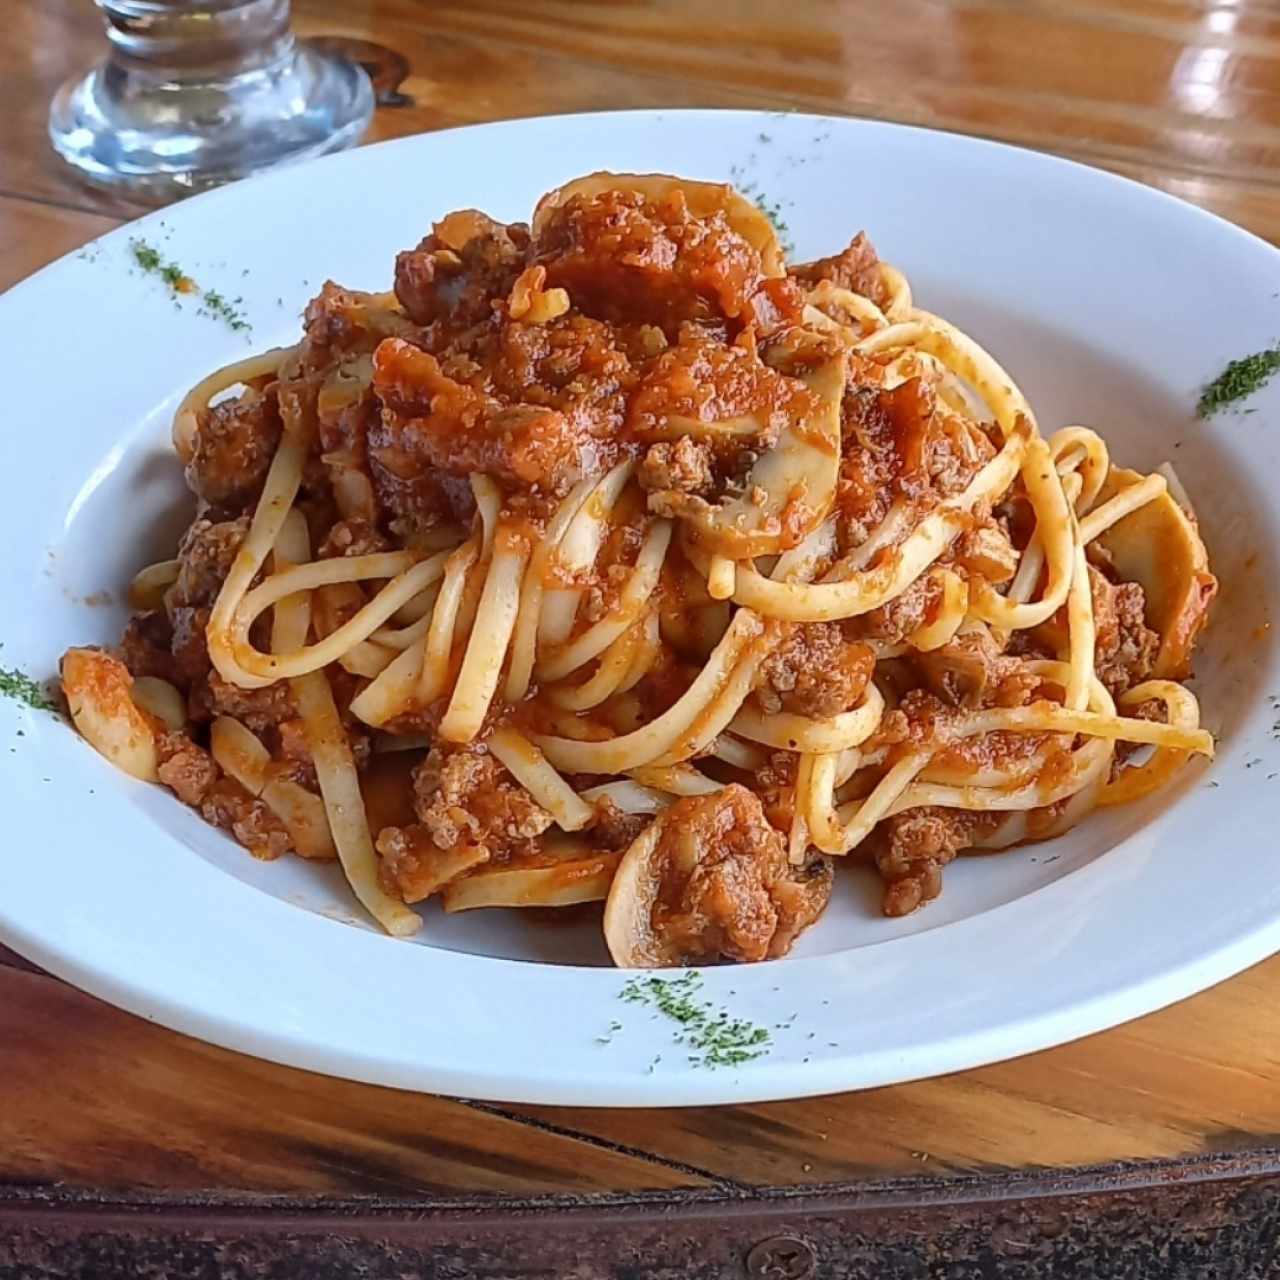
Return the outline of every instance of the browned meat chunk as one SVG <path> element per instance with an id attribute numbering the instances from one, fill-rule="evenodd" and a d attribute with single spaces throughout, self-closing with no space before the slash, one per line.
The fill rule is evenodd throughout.
<path id="1" fill-rule="evenodd" d="M 198 808 L 218 780 L 220 771 L 209 753 L 197 745 L 184 732 L 168 732 L 157 735 L 158 774 L 160 781 L 171 789 L 184 804 Z"/>
<path id="2" fill-rule="evenodd" d="M 609 851 L 624 851 L 652 820 L 651 815 L 626 813 L 607 797 L 596 802 L 596 819 L 590 830 L 590 837 L 593 847 Z"/>
<path id="3" fill-rule="evenodd" d="M 534 850 L 532 841 L 551 826 L 553 818 L 511 779 L 499 762 L 480 746 L 450 750 L 435 746 L 414 773 L 414 806 L 419 822 L 405 827 L 387 827 L 378 835 L 377 846 L 383 857 L 380 874 L 388 890 L 411 902 L 422 900 L 474 866 L 497 859 L 504 860 Z"/>
<path id="4" fill-rule="evenodd" d="M 642 439 L 667 428 L 671 416 L 707 424 L 750 418 L 755 429 L 746 433 L 724 433 L 724 446 L 716 452 L 735 454 L 741 448 L 763 449 L 772 445 L 782 427 L 802 421 L 816 410 L 817 398 L 800 379 L 786 375 L 763 363 L 752 349 L 724 344 L 694 325 L 684 325 L 676 342 L 649 363 L 629 405 L 628 427 Z M 708 440 L 715 440 L 715 433 L 708 432 Z"/>
<path id="5" fill-rule="evenodd" d="M 321 559 L 372 554 L 394 549 L 391 542 L 366 520 L 350 519 L 335 523 L 317 549 L 317 558 Z"/>
<path id="6" fill-rule="evenodd" d="M 838 532 L 842 551 L 861 544 L 885 518 L 895 498 L 918 496 L 928 481 L 923 464 L 934 406 L 932 395 L 921 388 L 919 379 L 908 381 L 885 393 L 879 385 L 884 371 L 870 363 L 855 365 L 842 404 L 842 453 L 837 489 Z"/>
<path id="7" fill-rule="evenodd" d="M 381 422 L 370 433 L 369 444 L 374 482 L 383 503 L 401 515 L 396 489 L 436 470 L 461 477 L 479 471 L 517 486 L 536 486 L 555 492 L 566 491 L 589 466 L 594 470 L 597 454 L 593 441 L 557 410 L 529 404 L 503 405 L 491 396 L 444 375 L 436 358 L 402 341 L 393 338 L 380 345 L 375 355 L 375 388 L 384 405 Z"/>
<path id="8" fill-rule="evenodd" d="M 418 768 L 414 776 L 415 808 L 418 816 L 440 848 L 451 848 L 462 842 L 486 846 L 496 855 L 514 842 L 524 842 L 545 832 L 553 820 L 506 772 L 502 765 L 482 747 L 451 750 L 435 747 Z"/>
<path id="9" fill-rule="evenodd" d="M 263 860 L 275 860 L 291 848 L 291 838 L 285 826 L 266 804 L 252 795 L 235 780 L 223 777 L 214 784 L 201 803 L 200 810 L 205 820 L 227 831 L 254 856 Z"/>
<path id="10" fill-rule="evenodd" d="M 186 478 L 189 488 L 206 503 L 233 509 L 249 507 L 257 497 L 280 439 L 281 423 L 275 395 L 250 392 L 236 399 L 222 401 L 200 416 L 196 432 L 194 452 L 186 467 Z"/>
<path id="11" fill-rule="evenodd" d="M 957 564 L 995 584 L 1007 582 L 1015 576 L 1019 562 L 1019 554 L 1005 532 L 992 520 L 965 531 L 957 540 L 953 549 L 953 555 Z"/>
<path id="12" fill-rule="evenodd" d="M 655 201 L 634 192 L 608 191 L 592 196 L 578 194 L 553 211 L 536 242 L 536 260 L 547 268 L 547 287 L 566 287 L 574 304 L 590 315 L 610 321 L 641 321 L 656 324 L 672 335 L 683 321 L 735 320 L 745 313 L 762 282 L 760 254 L 731 228 L 723 212 L 694 219 L 679 191 Z"/>
<path id="13" fill-rule="evenodd" d="M 946 645 L 926 653 L 913 654 L 912 662 L 930 690 L 951 706 L 973 708 L 984 706 L 1010 707 L 1024 705 L 1040 685 L 1040 678 L 1027 671 L 1021 659 L 1002 655 L 986 630 L 958 634 Z"/>
<path id="14" fill-rule="evenodd" d="M 673 442 L 661 442 L 651 446 L 642 460 L 638 473 L 640 487 L 650 491 L 677 491 L 683 493 L 705 495 L 711 492 L 713 485 L 710 449 L 687 435 Z"/>
<path id="15" fill-rule="evenodd" d="M 354 356 L 367 355 L 385 337 L 395 334 L 408 334 L 417 332 L 394 307 L 388 306 L 384 296 L 345 288 L 326 280 L 319 294 L 308 303 L 304 317 L 305 338 L 302 351 L 302 367 L 316 369 Z"/>
<path id="16" fill-rule="evenodd" d="M 170 606 L 208 606 L 213 604 L 249 527 L 248 516 L 234 520 L 215 522 L 202 518 L 196 519 L 183 536 L 178 549 L 180 568 L 177 581 L 169 598 Z"/>
<path id="17" fill-rule="evenodd" d="M 796 265 L 790 269 L 790 274 L 804 284 L 811 286 L 825 280 L 864 296 L 881 306 L 887 304 L 889 297 L 880 275 L 878 254 L 864 232 L 859 232 L 847 248 L 839 254 Z"/>
<path id="18" fill-rule="evenodd" d="M 471 869 L 490 860 L 488 850 L 482 846 L 461 843 L 445 850 L 435 843 L 430 831 L 419 823 L 403 827 L 386 827 L 379 834 L 375 845 L 382 859 L 379 868 L 379 877 L 385 889 L 408 903 L 422 901 Z"/>
<path id="19" fill-rule="evenodd" d="M 506 401 L 555 409 L 564 414 L 579 432 L 593 437 L 602 449 L 620 432 L 626 412 L 626 397 L 636 378 L 633 361 L 646 358 L 652 350 L 666 345 L 660 332 L 620 331 L 593 318 L 573 313 L 542 324 L 504 323 L 491 349 L 476 354 L 483 358 L 483 374 L 470 373 L 469 379 L 474 385 L 480 376 L 491 379 L 493 392 Z"/>
<path id="20" fill-rule="evenodd" d="M 818 917 L 828 900 L 832 880 L 829 864 L 820 859 L 808 870 L 790 866 L 782 835 L 769 824 L 759 799 L 747 788 L 734 784 L 712 794 L 679 800 L 658 819 L 662 827 L 649 872 L 657 878 L 657 892 L 649 919 L 654 946 L 664 963 L 676 964 L 725 958 L 746 962 L 784 955 L 798 934 Z"/>
<path id="21" fill-rule="evenodd" d="M 860 703 L 874 669 L 875 659 L 872 650 L 865 645 L 846 640 L 838 623 L 810 623 L 795 626 L 763 663 L 756 697 L 766 712 L 784 711 L 815 718 L 829 718 Z"/>
<path id="22" fill-rule="evenodd" d="M 936 607 L 940 592 L 937 581 L 928 574 L 917 579 L 899 595 L 883 605 L 852 620 L 849 629 L 861 637 L 884 640 L 889 643 L 901 643 L 928 620 Z"/>
<path id="23" fill-rule="evenodd" d="M 243 689 L 226 681 L 215 671 L 210 670 L 206 685 L 193 690 L 191 701 L 192 719 L 202 720 L 225 714 L 241 721 L 246 727 L 259 734 L 283 721 L 293 718 L 296 714 L 287 682 L 278 681 L 259 689 Z"/>
<path id="24" fill-rule="evenodd" d="M 1136 583 L 1111 584 L 1097 569 L 1090 566 L 1089 573 L 1093 604 L 1096 636 L 1095 669 L 1099 678 L 1112 694 L 1116 695 L 1146 679 L 1150 675 L 1160 644 L 1160 636 L 1145 625 L 1145 597 L 1142 587 Z"/>
<path id="25" fill-rule="evenodd" d="M 981 468 L 995 454 L 995 447 L 981 430 L 954 417 L 941 421 L 934 420 L 925 444 L 924 467 L 930 484 L 939 495 L 947 497 L 963 491 Z"/>
<path id="26" fill-rule="evenodd" d="M 304 722 L 299 718 L 282 720 L 276 727 L 277 743 L 272 753 L 274 763 L 273 772 L 315 792 L 319 791 L 312 752 L 306 737 Z"/>
<path id="27" fill-rule="evenodd" d="M 794 817 L 795 801 L 795 788 L 798 754 L 788 751 L 771 752 L 765 763 L 755 772 L 752 782 L 752 788 L 760 798 L 763 809 L 770 824 L 780 831 L 789 831 Z"/>
<path id="28" fill-rule="evenodd" d="M 178 606 L 171 609 L 173 636 L 171 645 L 177 682 L 185 689 L 198 684 L 208 675 L 211 665 L 207 648 L 206 629 L 210 614 L 209 607 Z"/>
<path id="29" fill-rule="evenodd" d="M 127 625 L 119 646 L 119 656 L 134 677 L 157 677 L 179 685 L 184 682 L 172 655 L 173 629 L 164 611 L 156 610 L 133 615 Z"/>
<path id="30" fill-rule="evenodd" d="M 505 297 L 526 264 L 529 235 L 524 224 L 501 225 L 476 210 L 456 211 L 434 227 L 415 249 L 399 253 L 395 263 L 395 292 L 410 319 L 423 326 L 444 320 L 458 330 L 490 319 L 494 297 Z"/>
<path id="31" fill-rule="evenodd" d="M 886 883 L 883 904 L 884 915 L 896 917 L 909 914 L 922 904 L 938 896 L 942 882 L 941 869 L 956 857 L 960 850 L 969 846 L 979 831 L 1000 816 L 928 807 L 904 811 L 881 822 L 872 837 L 876 866 Z"/>

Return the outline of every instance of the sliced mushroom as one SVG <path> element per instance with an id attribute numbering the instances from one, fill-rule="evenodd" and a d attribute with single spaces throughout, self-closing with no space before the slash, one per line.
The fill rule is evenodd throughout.
<path id="1" fill-rule="evenodd" d="M 311 860 L 328 861 L 335 860 L 338 855 L 324 803 L 321 797 L 288 778 L 274 778 L 267 782 L 261 792 L 261 799 L 280 820 L 288 831 L 294 848 L 301 857 Z"/>
<path id="2" fill-rule="evenodd" d="M 133 679 L 124 664 L 101 650 L 73 647 L 67 651 L 61 662 L 62 685 L 75 727 L 97 751 L 119 768 L 137 778 L 148 781 L 157 780 L 157 755 L 153 722 L 134 702 L 131 695 Z"/>
<path id="3" fill-rule="evenodd" d="M 271 757 L 267 748 L 255 734 L 239 721 L 229 716 L 221 716 L 214 720 L 210 729 L 210 751 L 215 761 L 224 772 L 238 782 L 255 797 L 260 796 L 268 780 Z"/>
<path id="4" fill-rule="evenodd" d="M 714 504 L 694 494 L 663 493 L 651 499 L 650 506 L 684 520 L 694 541 L 705 550 L 735 559 L 779 553 L 800 543 L 828 515 L 834 501 L 840 458 L 841 407 L 847 372 L 843 358 L 832 358 L 801 376 L 818 401 L 816 409 L 801 422 L 788 425 L 780 432 L 776 444 L 758 459 L 744 482 L 743 492 Z"/>
<path id="5" fill-rule="evenodd" d="M 823 911 L 831 891 L 832 871 L 828 860 L 819 858 L 800 868 L 790 865 L 783 836 L 768 823 L 758 796 L 735 783 L 712 794 L 685 798 L 664 811 L 639 835 L 624 854 L 606 902 L 604 924 L 606 942 L 616 965 L 629 968 L 649 968 L 725 959 L 756 961 L 786 954 L 796 937 Z"/>
<path id="6" fill-rule="evenodd" d="M 732 229 L 761 254 L 763 275 L 777 277 L 785 275 L 785 261 L 773 224 L 759 208 L 729 185 L 695 181 L 662 174 L 638 174 L 598 171 L 570 182 L 549 192 L 540 199 L 534 213 L 532 227 L 535 238 L 542 232 L 554 211 L 576 196 L 592 197 L 608 191 L 636 192 L 648 199 L 659 201 L 678 191 L 683 195 L 690 213 L 698 219 L 722 212 Z"/>
<path id="7" fill-rule="evenodd" d="M 547 835 L 537 852 L 482 866 L 451 882 L 442 891 L 442 905 L 447 912 L 487 907 L 558 907 L 606 899 L 622 854 L 594 850 L 585 840 Z"/>
<path id="8" fill-rule="evenodd" d="M 1208 556 L 1193 513 L 1184 510 L 1170 493 L 1164 492 L 1106 529 L 1097 540 L 1109 555 L 1118 579 L 1140 583 L 1144 591 L 1146 624 L 1162 637 L 1152 673 L 1156 678 L 1181 679 L 1189 675 L 1192 649 L 1219 584 L 1209 570 Z M 1098 498 L 1098 505 L 1145 478 L 1138 473 L 1112 466 Z"/>
<path id="9" fill-rule="evenodd" d="M 187 719 L 187 703 L 181 692 L 170 682 L 156 677 L 142 676 L 134 679 L 131 691 L 131 697 L 137 707 L 153 717 L 171 731 L 184 729 Z"/>

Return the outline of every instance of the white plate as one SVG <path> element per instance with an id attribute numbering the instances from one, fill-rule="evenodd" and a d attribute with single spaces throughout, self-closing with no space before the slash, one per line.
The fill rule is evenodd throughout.
<path id="1" fill-rule="evenodd" d="M 0 664 L 47 676 L 68 643 L 114 641 L 125 611 L 89 604 L 106 587 L 117 601 L 135 569 L 170 551 L 190 512 L 166 435 L 175 400 L 206 371 L 249 350 L 296 339 L 299 309 L 327 276 L 358 288 L 387 288 L 394 256 L 447 210 L 474 205 L 502 219 L 524 218 L 545 189 L 589 169 L 657 170 L 738 182 L 778 203 L 799 257 L 834 251 L 864 226 L 886 258 L 906 270 L 921 304 L 954 320 L 996 354 L 1026 390 L 1045 431 L 1080 420 L 1102 429 L 1118 461 L 1147 468 L 1171 457 L 1198 506 L 1222 591 L 1197 668 L 1205 723 L 1222 737 L 1215 765 L 1195 765 L 1153 802 L 1094 815 L 1068 839 L 948 867 L 943 898 L 906 920 L 881 919 L 871 873 L 843 869 L 830 910 L 784 962 L 705 971 L 705 998 L 773 1030 L 772 1051 L 739 1069 L 693 1067 L 672 1023 L 618 997 L 624 981 L 589 930 L 532 925 L 514 912 L 430 913 L 419 945 L 391 940 L 362 925 L 336 876 L 294 859 L 261 865 L 162 791 L 119 776 L 55 718 L 0 702 L 0 800 L 8 822 L 0 860 L 0 939 L 54 972 L 127 1009 L 205 1039 L 281 1062 L 357 1079 L 470 1096 L 562 1104 L 661 1105 L 769 1099 L 883 1084 L 970 1067 L 1089 1034 L 1202 989 L 1280 948 L 1280 876 L 1276 872 L 1280 755 L 1268 694 L 1279 691 L 1277 636 L 1269 627 L 1280 537 L 1268 476 L 1280 475 L 1279 387 L 1206 424 L 1192 415 L 1199 387 L 1230 359 L 1275 343 L 1280 323 L 1280 255 L 1245 232 L 1152 190 L 1054 158 L 966 138 L 866 122 L 754 113 L 662 112 L 531 120 L 450 131 L 367 148 L 208 194 L 110 235 L 41 272 L 0 299 L 0 342 L 8 369 L 0 468 L 7 481 Z M 159 281 L 131 269 L 129 238 L 140 234 L 207 286 L 242 297 L 252 339 L 172 302 Z"/>

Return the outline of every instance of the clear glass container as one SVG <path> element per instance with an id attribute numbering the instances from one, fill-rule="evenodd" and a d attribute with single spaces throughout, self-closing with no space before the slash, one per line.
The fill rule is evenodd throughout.
<path id="1" fill-rule="evenodd" d="M 375 102 L 365 70 L 340 56 L 295 41 L 290 25 L 290 0 L 96 0 L 105 18 L 109 47 L 106 60 L 58 90 L 51 107 L 49 129 L 54 148 L 87 179 L 143 201 L 159 203 L 273 167 L 350 147 L 365 133 Z"/>

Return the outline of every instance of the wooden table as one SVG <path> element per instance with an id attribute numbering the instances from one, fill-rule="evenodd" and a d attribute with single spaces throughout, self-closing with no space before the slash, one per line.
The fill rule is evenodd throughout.
<path id="1" fill-rule="evenodd" d="M 771 1105 L 647 1112 L 490 1105 L 348 1084 L 235 1056 L 128 1017 L 0 953 L 0 1276 L 318 1276 L 716 1278 L 728 1277 L 1263 1276 L 1280 1272 L 1280 957 L 1177 1007 L 1071 1046 L 958 1076 L 861 1094 Z M 361 41 L 383 99 L 374 138 L 508 116 L 609 107 L 708 105 L 790 107 L 874 116 L 999 137 L 1105 166 L 1203 204 L 1272 239 L 1280 238 L 1280 11 L 1270 0 L 970 0 L 846 0 L 639 0 L 615 4 L 541 0 L 306 0 L 298 5 L 302 32 Z M 0 132 L 0 288 L 129 216 L 130 210 L 76 184 L 45 145 L 46 106 L 57 82 L 98 54 L 102 36 L 94 11 L 76 0 L 3 0 L 5 126 Z"/>

